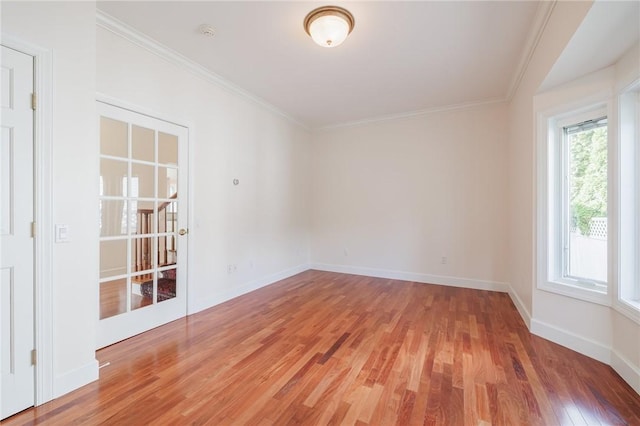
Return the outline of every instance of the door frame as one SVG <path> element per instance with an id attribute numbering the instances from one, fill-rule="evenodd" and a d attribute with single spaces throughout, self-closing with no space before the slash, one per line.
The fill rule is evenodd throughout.
<path id="1" fill-rule="evenodd" d="M 34 249 L 34 331 L 37 360 L 35 368 L 35 385 L 34 406 L 40 405 L 54 399 L 54 319 L 52 271 L 53 259 L 52 154 L 52 121 L 53 111 L 52 107 L 53 81 L 52 52 L 6 33 L 1 33 L 0 44 L 33 57 L 34 65 L 34 91 L 37 95 L 37 107 L 34 113 L 34 148 L 33 152 L 34 180 L 34 215 L 36 224 L 35 228 Z"/>

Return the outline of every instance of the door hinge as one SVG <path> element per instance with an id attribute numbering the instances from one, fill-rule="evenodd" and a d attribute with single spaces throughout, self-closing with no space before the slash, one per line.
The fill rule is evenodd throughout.
<path id="1" fill-rule="evenodd" d="M 34 348 L 31 352 L 31 363 L 32 365 L 36 365 L 37 363 L 37 353 L 35 349 Z"/>
<path id="2" fill-rule="evenodd" d="M 31 222 L 31 234 L 32 238 L 35 238 L 36 236 L 36 222 Z"/>
<path id="3" fill-rule="evenodd" d="M 32 93 L 31 96 L 31 107 L 34 112 L 37 108 L 37 95 L 36 93 Z"/>

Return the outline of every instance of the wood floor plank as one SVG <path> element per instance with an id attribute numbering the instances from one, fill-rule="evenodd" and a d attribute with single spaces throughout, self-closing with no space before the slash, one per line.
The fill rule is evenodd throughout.
<path id="1" fill-rule="evenodd" d="M 44 405 L 22 412 L 2 422 L 6 426 L 40 424 L 63 425 L 184 425 L 332 425 L 542 425 L 601 424 L 640 425 L 640 397 L 608 366 L 530 334 L 507 294 L 316 271 L 308 271 L 98 351 L 97 359 L 111 364 L 100 370 L 100 380 Z"/>

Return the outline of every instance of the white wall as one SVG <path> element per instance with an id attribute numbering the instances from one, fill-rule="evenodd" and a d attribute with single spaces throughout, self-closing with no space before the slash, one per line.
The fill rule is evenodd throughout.
<path id="1" fill-rule="evenodd" d="M 612 342 L 612 365 L 632 386 L 640 394 L 640 324 L 624 315 L 618 310 L 613 310 L 612 315 L 612 327 L 613 331 Z M 613 88 L 614 92 L 618 94 L 640 78 L 640 43 L 636 43 L 615 66 L 615 84 Z M 621 295 L 613 291 L 614 307 L 619 307 L 617 300 Z M 617 270 L 614 276 L 617 281 L 627 277 L 620 277 Z"/>
<path id="2" fill-rule="evenodd" d="M 535 201 L 534 173 L 535 167 L 535 118 L 533 108 L 533 98 L 539 87 L 591 6 L 590 2 L 560 2 L 556 3 L 547 25 L 518 88 L 509 105 L 508 156 L 509 237 L 508 250 L 510 254 L 508 278 L 516 304 L 528 324 L 532 315 L 535 259 L 534 239 Z"/>
<path id="3" fill-rule="evenodd" d="M 196 76 L 183 67 L 168 61 L 102 27 L 97 28 L 97 91 L 122 103 L 138 106 L 144 111 L 189 127 L 192 206 L 189 237 L 190 241 L 188 289 L 189 312 L 193 313 L 307 268 L 308 262 L 308 232 L 309 136 L 308 131 L 246 98 Z M 228 273 L 228 264 L 236 265 L 236 272 Z M 236 187 L 232 182 L 236 177 L 241 182 Z"/>
<path id="4" fill-rule="evenodd" d="M 12 2 L 2 1 L 2 32 L 24 42 L 49 50 L 52 56 L 53 70 L 53 95 L 52 174 L 53 222 L 68 224 L 71 242 L 53 245 L 53 340 L 53 392 L 55 396 L 95 379 L 98 375 L 95 353 L 97 309 L 98 233 L 98 175 L 98 148 L 96 136 L 95 97 L 95 4 L 91 2 L 60 3 Z"/>
<path id="5" fill-rule="evenodd" d="M 313 197 L 311 259 L 315 268 L 454 285 L 505 290 L 506 192 L 506 106 L 501 103 L 458 110 L 438 112 L 414 117 L 322 131 L 314 135 L 312 155 L 313 173 L 311 192 Z"/>

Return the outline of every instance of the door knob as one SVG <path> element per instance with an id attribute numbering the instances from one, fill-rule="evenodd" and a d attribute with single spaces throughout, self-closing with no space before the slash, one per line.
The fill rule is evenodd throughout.
<path id="1" fill-rule="evenodd" d="M 183 228 L 178 231 L 179 235 L 181 235 L 182 236 L 187 234 L 188 233 L 188 229 L 185 229 Z"/>

